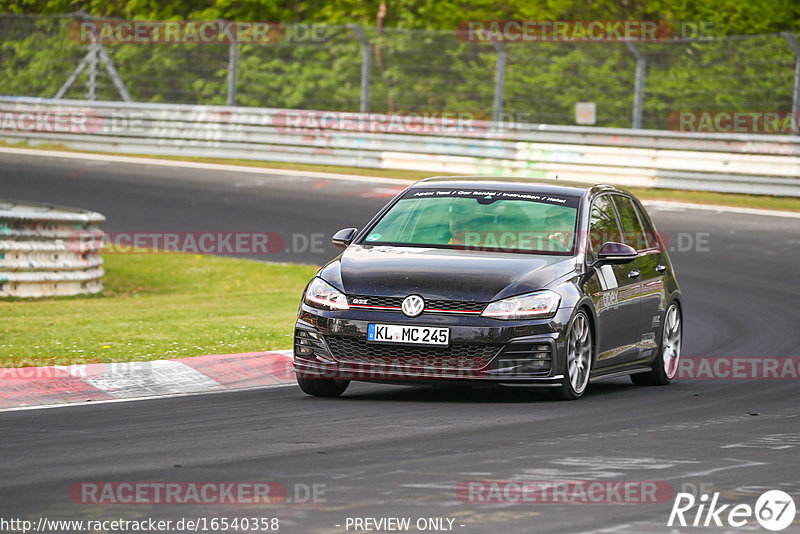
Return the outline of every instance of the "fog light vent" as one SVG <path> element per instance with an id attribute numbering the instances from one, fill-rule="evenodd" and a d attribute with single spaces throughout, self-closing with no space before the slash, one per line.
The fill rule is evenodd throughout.
<path id="1" fill-rule="evenodd" d="M 317 333 L 305 330 L 298 329 L 295 331 L 294 348 L 294 355 L 307 358 L 311 358 L 316 356 L 320 356 L 324 358 L 330 357 L 321 336 Z"/>
<path id="2" fill-rule="evenodd" d="M 552 366 L 552 349 L 550 344 L 538 342 L 513 342 L 506 346 L 506 347 L 497 360 L 495 366 L 495 372 L 504 374 L 519 375 L 540 375 L 549 373 Z"/>

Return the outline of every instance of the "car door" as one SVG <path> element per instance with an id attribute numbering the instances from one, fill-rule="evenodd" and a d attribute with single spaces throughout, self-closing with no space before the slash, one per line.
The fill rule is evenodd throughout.
<path id="1" fill-rule="evenodd" d="M 630 270 L 628 274 L 631 284 L 631 294 L 635 293 L 638 303 L 638 315 L 635 319 L 637 330 L 635 337 L 635 348 L 627 353 L 624 361 L 629 362 L 651 356 L 654 347 L 655 335 L 641 327 L 648 316 L 652 319 L 652 311 L 659 305 L 656 301 L 658 294 L 657 287 L 657 279 L 658 251 L 651 249 L 647 233 L 644 229 L 641 216 L 638 212 L 633 200 L 629 196 L 618 194 L 612 194 L 623 233 L 623 242 L 637 250 L 638 256 L 636 260 L 629 265 Z M 648 293 L 646 303 L 644 299 L 645 289 Z"/>
<path id="2" fill-rule="evenodd" d="M 644 232 L 643 241 L 638 249 L 639 253 L 638 262 L 641 275 L 640 338 L 641 351 L 640 358 L 651 358 L 658 343 L 658 335 L 666 306 L 665 274 L 668 268 L 666 254 L 660 245 L 652 225 L 643 208 L 635 199 L 633 205 Z"/>
<path id="3" fill-rule="evenodd" d="M 633 360 L 638 352 L 639 322 L 640 318 L 639 301 L 639 280 L 631 275 L 637 268 L 636 261 L 623 265 L 605 265 L 596 269 L 587 286 L 595 304 L 598 323 L 598 348 L 596 368 L 609 367 Z M 594 199 L 591 209 L 587 253 L 589 261 L 593 261 L 595 255 L 604 242 L 623 242 L 624 239 L 614 205 L 609 194 L 603 194 Z"/>

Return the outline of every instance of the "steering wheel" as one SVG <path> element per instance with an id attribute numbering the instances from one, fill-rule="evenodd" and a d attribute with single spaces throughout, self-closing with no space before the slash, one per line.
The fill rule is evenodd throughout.
<path id="1" fill-rule="evenodd" d="M 557 247 L 557 252 L 566 252 L 569 250 L 566 244 L 569 238 L 568 233 L 566 232 L 555 232 L 547 236 L 549 237 L 547 239 Z"/>

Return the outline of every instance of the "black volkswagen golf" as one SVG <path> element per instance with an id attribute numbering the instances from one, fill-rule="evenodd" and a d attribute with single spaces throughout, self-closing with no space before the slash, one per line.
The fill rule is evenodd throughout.
<path id="1" fill-rule="evenodd" d="M 294 363 L 299 387 L 314 396 L 341 396 L 351 380 L 401 384 L 461 383 L 548 387 L 556 397 L 573 400 L 583 395 L 590 381 L 628 375 L 636 385 L 666 385 L 676 376 L 681 349 L 682 325 L 681 295 L 665 245 L 639 201 L 630 193 L 618 187 L 558 180 L 494 177 L 434 177 L 417 182 L 395 197 L 359 232 L 354 227 L 339 231 L 332 240 L 343 252 L 319 271 L 305 289 L 295 328 Z"/>

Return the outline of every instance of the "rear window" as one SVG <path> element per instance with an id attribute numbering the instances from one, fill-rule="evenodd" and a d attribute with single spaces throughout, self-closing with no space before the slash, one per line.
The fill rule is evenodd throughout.
<path id="1" fill-rule="evenodd" d="M 472 249 L 555 254 L 568 254 L 573 248 L 579 198 L 518 191 L 447 189 L 411 189 L 385 213 L 364 238 L 361 244 L 383 244 Z"/>

